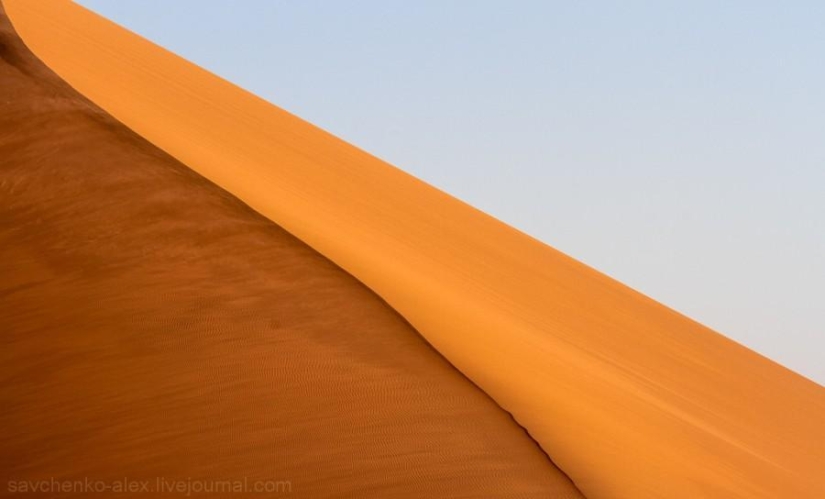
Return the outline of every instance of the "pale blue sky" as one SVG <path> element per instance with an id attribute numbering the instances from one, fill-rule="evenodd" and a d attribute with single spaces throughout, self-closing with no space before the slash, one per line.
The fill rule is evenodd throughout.
<path id="1" fill-rule="evenodd" d="M 628 1 L 598 2 L 451 0 L 207 0 L 79 0 L 84 5 L 282 107 L 474 205 L 816 381 L 825 385 L 825 1 Z"/>

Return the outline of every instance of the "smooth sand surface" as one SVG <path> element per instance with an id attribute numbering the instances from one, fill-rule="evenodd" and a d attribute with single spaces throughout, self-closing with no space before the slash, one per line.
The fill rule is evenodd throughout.
<path id="1" fill-rule="evenodd" d="M 512 418 L 431 348 L 399 315 L 359 282 L 270 221 L 141 138 L 76 93 L 27 52 L 11 30 L 0 5 L 0 496 L 56 481 L 91 481 L 113 487 L 125 477 L 136 486 L 168 487 L 177 480 L 215 491 L 225 481 L 275 487 L 288 497 L 490 497 L 581 498 L 580 494 Z M 108 494 L 86 493 L 69 483 L 71 494 L 48 489 L 53 497 L 102 497 Z M 207 498 L 240 495 L 208 493 Z"/>
<path id="2" fill-rule="evenodd" d="M 68 1 L 5 0 L 13 23 L 33 52 L 75 88 L 152 143 L 234 195 L 354 275 L 404 316 L 436 349 L 516 418 L 588 498 L 823 498 L 825 490 L 825 389 L 289 114 Z"/>

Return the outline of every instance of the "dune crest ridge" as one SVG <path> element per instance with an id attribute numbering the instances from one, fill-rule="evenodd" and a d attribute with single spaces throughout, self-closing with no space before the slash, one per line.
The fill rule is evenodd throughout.
<path id="1" fill-rule="evenodd" d="M 581 499 L 581 495 L 511 417 L 424 341 L 391 307 L 351 276 L 269 220 L 140 137 L 72 89 L 32 55 L 14 33 L 0 4 L 0 404 L 0 497 L 27 495 L 36 488 L 49 497 L 184 497 L 272 497 L 473 497 Z M 134 495 L 113 488 L 123 480 L 140 487 Z M 111 488 L 86 490 L 86 481 Z"/>
<path id="2" fill-rule="evenodd" d="M 143 137 L 272 220 L 356 277 L 395 308 L 444 356 L 516 418 L 588 498 L 825 498 L 825 389 L 582 264 L 67 0 L 40 1 L 4 0 L 12 22 L 30 49 L 74 88 Z"/>

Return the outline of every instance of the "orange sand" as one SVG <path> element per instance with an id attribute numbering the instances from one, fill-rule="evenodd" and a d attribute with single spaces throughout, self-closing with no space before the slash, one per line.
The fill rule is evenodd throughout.
<path id="1" fill-rule="evenodd" d="M 582 499 L 580 494 L 511 417 L 435 352 L 404 320 L 363 285 L 267 219 L 139 137 L 71 89 L 27 51 L 12 31 L 0 7 L 0 496 L 26 496 L 24 483 L 46 481 L 50 497 L 124 497 L 124 493 L 85 493 L 71 482 L 89 480 L 113 487 L 125 477 L 147 490 L 138 497 L 156 497 L 174 480 L 199 482 L 209 497 L 273 497 L 254 493 L 255 482 L 287 496 L 314 499 L 329 497 L 474 497 Z M 248 481 L 251 495 L 218 488 L 220 482 Z M 70 485 L 69 491 L 52 489 L 51 479 Z M 187 497 L 179 492 L 161 496 Z"/>
<path id="2" fill-rule="evenodd" d="M 825 389 L 301 120 L 68 1 L 5 0 L 12 22 L 35 54 L 75 88 L 145 138 L 268 217 L 358 278 L 400 312 L 432 345 L 515 417 L 589 498 L 822 498 L 825 490 Z"/>

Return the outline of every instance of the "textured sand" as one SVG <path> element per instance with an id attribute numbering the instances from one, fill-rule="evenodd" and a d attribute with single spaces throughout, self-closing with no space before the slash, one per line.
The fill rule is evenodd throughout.
<path id="1" fill-rule="evenodd" d="M 0 6 L 0 496 L 22 488 L 20 480 L 94 480 L 114 486 L 122 478 L 156 487 L 158 480 L 203 480 L 204 487 L 216 487 L 213 481 L 236 480 L 289 482 L 290 497 L 582 497 L 519 426 L 500 408 L 432 349 L 405 321 L 363 285 L 286 232 L 133 133 L 74 92 L 28 53 L 12 32 Z"/>
<path id="2" fill-rule="evenodd" d="M 67 1 L 6 0 L 13 22 L 35 53 L 74 87 L 145 138 L 239 198 L 344 268 L 386 300 L 455 366 L 472 379 L 520 422 L 588 498 L 825 498 L 825 389 L 438 191 L 355 148 Z"/>

